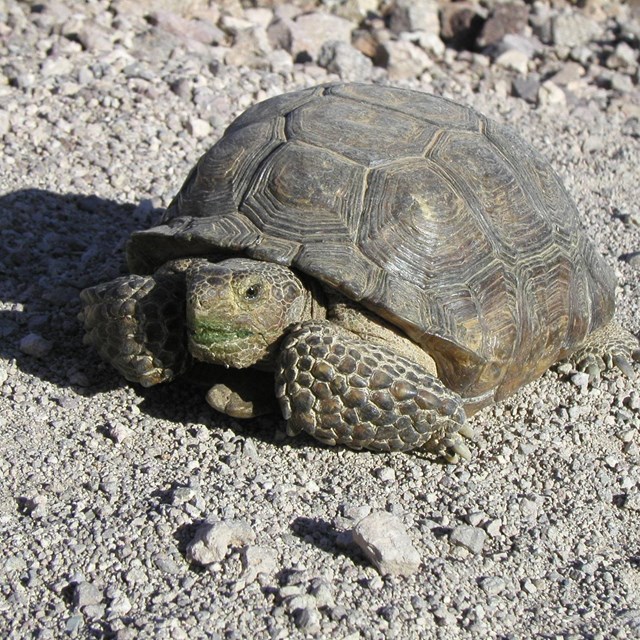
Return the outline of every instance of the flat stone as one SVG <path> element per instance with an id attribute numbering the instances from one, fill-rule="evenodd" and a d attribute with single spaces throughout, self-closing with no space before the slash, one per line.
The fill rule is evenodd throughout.
<path id="1" fill-rule="evenodd" d="M 527 74 L 529 62 L 529 58 L 526 53 L 513 49 L 500 54 L 495 61 L 495 64 L 504 68 L 515 71 L 523 75 Z"/>
<path id="2" fill-rule="evenodd" d="M 290 26 L 290 52 L 295 59 L 301 56 L 315 61 L 324 43 L 328 41 L 342 41 L 350 44 L 351 31 L 354 27 L 353 23 L 337 16 L 323 13 L 310 13 L 299 16 Z"/>
<path id="3" fill-rule="evenodd" d="M 584 67 L 578 63 L 573 61 L 569 61 L 564 63 L 561 69 L 552 76 L 551 79 L 557 86 L 565 86 L 580 80 L 585 74 Z"/>
<path id="4" fill-rule="evenodd" d="M 243 548 L 242 555 L 242 561 L 244 570 L 242 576 L 243 580 L 247 583 L 252 582 L 259 574 L 268 575 L 272 575 L 277 569 L 277 555 L 275 551 L 272 547 L 250 544 Z"/>
<path id="5" fill-rule="evenodd" d="M 383 45 L 387 59 L 387 71 L 389 79 L 395 81 L 406 79 L 418 78 L 424 71 L 432 65 L 432 60 L 423 50 L 409 41 L 400 40 L 398 41 L 389 41 Z"/>
<path id="6" fill-rule="evenodd" d="M 89 23 L 79 30 L 77 36 L 78 40 L 86 51 L 95 52 L 105 52 L 113 50 L 113 44 L 110 38 L 106 32 L 94 24 Z"/>
<path id="7" fill-rule="evenodd" d="M 612 75 L 611 80 L 611 88 L 615 91 L 622 93 L 628 93 L 633 91 L 634 87 L 633 81 L 630 76 L 624 73 L 617 73 L 617 72 Z"/>
<path id="8" fill-rule="evenodd" d="M 23 337 L 19 343 L 19 347 L 22 352 L 28 355 L 38 358 L 43 358 L 47 356 L 53 347 L 53 343 L 51 341 L 47 340 L 38 334 L 30 333 Z"/>
<path id="9" fill-rule="evenodd" d="M 321 48 L 318 57 L 318 65 L 325 68 L 330 72 L 339 75 L 341 79 L 348 81 L 362 81 L 370 78 L 373 69 L 373 65 L 372 61 L 348 43 L 341 41 L 332 40 L 324 43 Z"/>
<path id="10" fill-rule="evenodd" d="M 67 619 L 65 626 L 65 631 L 70 634 L 74 634 L 80 629 L 81 629 L 84 623 L 84 619 L 82 615 L 74 615 Z"/>
<path id="11" fill-rule="evenodd" d="M 200 139 L 211 135 L 212 131 L 212 127 L 209 122 L 200 118 L 193 117 L 186 121 L 186 128 L 188 132 L 196 138 Z"/>
<path id="12" fill-rule="evenodd" d="M 557 106 L 566 104 L 566 97 L 563 90 L 550 80 L 548 80 L 541 84 L 538 94 L 538 101 L 541 106 Z"/>
<path id="13" fill-rule="evenodd" d="M 586 388 L 589 382 L 589 374 L 584 372 L 577 372 L 571 376 L 571 382 L 579 388 Z"/>
<path id="14" fill-rule="evenodd" d="M 420 48 L 429 54 L 437 58 L 441 58 L 445 53 L 446 47 L 444 43 L 440 38 L 438 34 L 430 33 L 423 33 L 419 33 L 416 41 Z"/>
<path id="15" fill-rule="evenodd" d="M 462 547 L 474 554 L 478 554 L 482 551 L 487 534 L 483 529 L 468 525 L 459 525 L 452 530 L 449 537 L 451 544 Z"/>
<path id="16" fill-rule="evenodd" d="M 248 28 L 240 29 L 235 32 L 233 45 L 229 52 L 225 55 L 225 63 L 240 66 L 246 66 L 257 69 L 268 68 L 269 62 L 266 57 L 271 51 L 271 46 L 266 30 L 259 26 L 249 25 Z"/>
<path id="17" fill-rule="evenodd" d="M 73 70 L 73 65 L 70 59 L 65 57 L 49 57 L 41 64 L 41 72 L 43 76 L 57 76 L 70 74 Z"/>
<path id="18" fill-rule="evenodd" d="M 154 564 L 163 572 L 172 575 L 178 575 L 183 572 L 183 568 L 169 553 L 158 553 L 153 556 Z"/>
<path id="19" fill-rule="evenodd" d="M 416 572 L 420 565 L 420 556 L 407 533 L 403 523 L 396 517 L 384 511 L 374 511 L 357 523 L 353 530 L 353 540 L 363 551 L 367 557 L 382 575 L 402 575 L 407 576 Z"/>
<path id="20" fill-rule="evenodd" d="M 540 89 L 540 77 L 536 74 L 531 74 L 526 76 L 518 76 L 513 79 L 512 86 L 513 94 L 523 99 L 529 103 L 534 104 L 537 102 L 539 89 Z"/>
<path id="21" fill-rule="evenodd" d="M 615 50 L 607 57 L 606 65 L 610 68 L 618 69 L 623 68 L 632 68 L 636 66 L 638 61 L 637 58 L 637 50 L 633 48 L 625 42 L 621 42 L 616 45 Z"/>
<path id="22" fill-rule="evenodd" d="M 239 521 L 230 520 L 221 522 L 205 523 L 198 528 L 193 538 L 189 543 L 186 550 L 187 559 L 205 566 L 222 560 L 232 547 L 242 547 L 254 541 L 256 535 L 247 524 Z"/>
<path id="23" fill-rule="evenodd" d="M 505 581 L 502 577 L 498 576 L 488 576 L 481 579 L 479 583 L 481 588 L 486 594 L 490 596 L 494 596 L 499 594 L 505 589 L 506 585 Z"/>
<path id="24" fill-rule="evenodd" d="M 507 34 L 523 34 L 527 28 L 529 13 L 529 6 L 512 3 L 505 3 L 503 4 L 498 4 L 485 22 L 476 43 L 481 47 L 488 47 L 497 46 Z"/>
<path id="25" fill-rule="evenodd" d="M 536 37 L 519 34 L 506 34 L 503 38 L 493 49 L 496 56 L 503 52 L 511 50 L 516 50 L 526 54 L 529 59 L 533 58 L 535 54 L 540 53 L 543 49 L 543 45 Z"/>
<path id="26" fill-rule="evenodd" d="M 83 607 L 93 605 L 100 605 L 103 601 L 103 592 L 93 584 L 87 581 L 76 584 L 74 592 L 74 604 L 78 607 Z"/>
<path id="27" fill-rule="evenodd" d="M 125 615 L 132 609 L 132 605 L 128 597 L 124 594 L 119 594 L 112 599 L 108 609 L 109 614 L 114 615 L 121 616 Z"/>
<path id="28" fill-rule="evenodd" d="M 320 623 L 321 617 L 318 609 L 314 606 L 306 606 L 294 609 L 293 616 L 296 626 L 301 630 L 309 634 L 317 634 L 320 630 Z"/>

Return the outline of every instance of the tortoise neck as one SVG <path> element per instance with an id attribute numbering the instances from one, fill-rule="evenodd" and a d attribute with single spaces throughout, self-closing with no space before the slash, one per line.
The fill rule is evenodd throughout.
<path id="1" fill-rule="evenodd" d="M 321 286 L 314 279 L 305 279 L 305 285 L 307 293 L 302 321 L 313 320 L 324 320 L 327 316 L 327 300 L 326 295 Z"/>

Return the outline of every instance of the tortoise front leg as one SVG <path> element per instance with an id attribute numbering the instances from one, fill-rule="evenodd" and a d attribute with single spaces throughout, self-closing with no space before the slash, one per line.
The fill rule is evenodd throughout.
<path id="1" fill-rule="evenodd" d="M 93 345 L 102 358 L 111 364 L 127 379 L 147 387 L 171 380 L 183 372 L 189 366 L 190 358 L 187 348 L 185 320 L 185 294 L 184 273 L 167 267 L 150 276 L 129 275 L 83 290 L 80 295 L 84 307 L 79 317 L 83 321 L 85 330 L 84 343 Z"/>
<path id="2" fill-rule="evenodd" d="M 341 444 L 357 449 L 364 448 L 379 451 L 403 451 L 422 448 L 451 459 L 470 456 L 460 434 L 464 430 L 465 414 L 461 397 L 415 363 L 387 348 L 371 344 L 329 322 L 307 322 L 295 329 L 283 341 L 276 368 L 276 395 L 287 423 L 287 432 L 292 435 L 305 431 L 326 444 Z"/>

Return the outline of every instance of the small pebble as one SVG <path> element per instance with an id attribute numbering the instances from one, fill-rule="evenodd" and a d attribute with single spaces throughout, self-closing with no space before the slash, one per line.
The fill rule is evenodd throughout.
<path id="1" fill-rule="evenodd" d="M 390 467 L 384 467 L 377 469 L 375 473 L 377 478 L 384 483 L 393 483 L 396 479 L 396 475 L 394 469 Z"/>
<path id="2" fill-rule="evenodd" d="M 198 118 L 192 118 L 187 121 L 186 128 L 189 133 L 198 139 L 205 138 L 212 134 L 212 128 L 208 121 Z"/>
<path id="3" fill-rule="evenodd" d="M 582 372 L 577 372 L 572 375 L 570 379 L 573 384 L 581 389 L 583 389 L 587 387 L 589 383 L 590 377 L 588 373 Z"/>
<path id="4" fill-rule="evenodd" d="M 494 596 L 499 594 L 504 591 L 506 585 L 505 581 L 502 577 L 498 576 L 491 576 L 480 579 L 480 586 L 485 593 L 490 596 Z"/>
<path id="5" fill-rule="evenodd" d="M 52 342 L 35 333 L 30 333 L 22 338 L 19 345 L 20 350 L 26 354 L 38 358 L 44 358 L 49 354 L 53 346 Z"/>
<path id="6" fill-rule="evenodd" d="M 458 525 L 450 532 L 449 539 L 451 544 L 462 547 L 474 554 L 478 554 L 482 551 L 487 533 L 482 529 L 468 525 Z"/>
<path id="7" fill-rule="evenodd" d="M 157 553 L 153 559 L 156 566 L 163 572 L 168 574 L 177 575 L 183 573 L 184 569 L 169 553 Z"/>
<path id="8" fill-rule="evenodd" d="M 97 605 L 102 603 L 103 599 L 103 592 L 93 584 L 88 582 L 80 582 L 75 586 L 74 593 L 74 604 L 78 607 L 84 607 L 90 605 Z"/>

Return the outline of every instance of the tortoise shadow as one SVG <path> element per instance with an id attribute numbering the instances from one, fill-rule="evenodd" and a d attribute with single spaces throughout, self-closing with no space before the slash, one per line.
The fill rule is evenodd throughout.
<path id="1" fill-rule="evenodd" d="M 0 300 L 3 304 L 0 314 L 0 357 L 15 361 L 19 370 L 63 387 L 73 386 L 74 375 L 84 371 L 99 372 L 98 386 L 107 389 L 118 385 L 117 376 L 100 374 L 100 361 L 82 343 L 82 330 L 76 314 L 80 311 L 79 292 L 85 287 L 117 276 L 125 271 L 124 244 L 130 233 L 136 228 L 149 225 L 160 213 L 150 207 L 118 202 L 91 194 L 59 193 L 38 189 L 24 189 L 1 195 L 0 200 L 0 214 L 2 221 L 0 237 Z M 20 341 L 29 334 L 40 335 L 40 355 L 29 355 L 21 350 Z"/>
<path id="2" fill-rule="evenodd" d="M 121 203 L 91 194 L 61 193 L 38 189 L 23 189 L 0 196 L 0 304 L 0 358 L 15 365 L 20 371 L 82 396 L 91 396 L 118 388 L 124 383 L 123 379 L 82 342 L 83 330 L 77 315 L 81 308 L 79 293 L 83 288 L 112 279 L 127 272 L 124 256 L 125 243 L 133 230 L 148 227 L 157 222 L 163 211 L 147 206 Z M 237 422 L 217 413 L 205 403 L 206 390 L 182 379 L 158 388 L 145 389 L 136 385 L 136 393 L 142 396 L 141 408 L 149 415 L 174 422 L 193 421 L 204 415 L 206 425 L 232 425 L 238 433 L 270 443 L 283 442 L 294 448 L 327 448 L 306 434 L 282 440 L 282 418 L 276 415 Z M 30 355 L 21 350 L 20 343 L 29 334 L 38 334 L 47 351 L 40 355 Z"/>
<path id="3" fill-rule="evenodd" d="M 207 385 L 196 384 L 191 380 L 180 378 L 170 383 L 147 388 L 135 385 L 137 394 L 143 398 L 138 407 L 147 416 L 177 424 L 194 423 L 203 425 L 211 431 L 229 429 L 237 436 L 270 445 L 285 446 L 292 450 L 325 449 L 331 448 L 304 433 L 293 436 L 286 436 L 284 420 L 281 415 L 274 413 L 254 418 L 240 419 L 232 418 L 211 408 L 205 400 Z"/>

